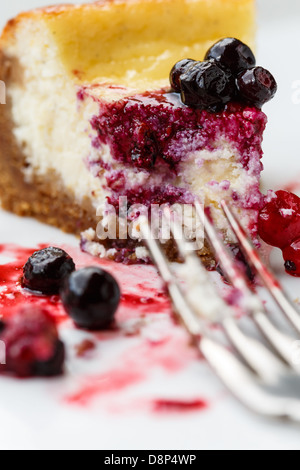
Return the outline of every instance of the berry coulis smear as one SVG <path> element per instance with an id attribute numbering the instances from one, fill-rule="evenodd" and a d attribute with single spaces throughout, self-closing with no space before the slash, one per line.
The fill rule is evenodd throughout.
<path id="1" fill-rule="evenodd" d="M 151 313 L 170 313 L 171 309 L 170 302 L 164 291 L 163 286 L 157 289 L 158 276 L 156 280 L 156 288 L 152 287 L 147 275 L 142 266 L 129 267 L 121 265 L 117 265 L 113 262 L 108 260 L 101 260 L 82 253 L 79 249 L 71 247 L 64 247 L 66 251 L 72 255 L 78 269 L 88 266 L 102 267 L 107 271 L 112 273 L 118 280 L 122 289 L 121 306 L 117 314 L 117 321 L 121 322 L 129 319 L 133 319 Z M 24 289 L 22 285 L 23 267 L 34 252 L 49 246 L 44 244 L 33 248 L 29 248 L 8 244 L 0 244 L 0 257 L 8 258 L 8 263 L 4 264 L 0 264 L 0 320 L 4 320 L 9 317 L 16 307 L 31 304 L 48 309 L 51 314 L 55 319 L 57 323 L 67 320 L 68 317 L 58 296 L 33 295 L 31 291 Z M 155 270 L 150 268 L 153 272 L 154 277 Z"/>
<path id="2" fill-rule="evenodd" d="M 209 405 L 207 401 L 201 399 L 197 399 L 188 401 L 180 400 L 166 400 L 160 399 L 162 400 L 154 400 L 153 405 L 154 411 L 162 413 L 184 412 L 192 412 L 196 411 L 203 410 L 209 407 Z"/>
<path id="3" fill-rule="evenodd" d="M 12 260 L 5 264 L 0 264 L 0 316 L 1 320 L 7 320 L 18 306 L 33 305 L 43 308 L 48 309 L 51 314 L 57 323 L 66 319 L 66 315 L 60 301 L 58 296 L 52 296 L 34 295 L 22 286 L 23 268 L 29 257 L 33 254 L 36 249 L 20 247 L 8 244 L 4 245 L 0 245 L 0 256 Z M 38 248 L 45 248 L 41 244 Z"/>
<path id="4" fill-rule="evenodd" d="M 117 359 L 112 361 L 108 370 L 103 371 L 103 360 L 99 359 L 99 370 L 72 378 L 73 386 L 68 385 L 70 378 L 66 368 L 60 380 L 61 393 L 60 398 L 65 405 L 86 407 L 93 404 L 96 399 L 107 411 L 149 411 L 157 414 L 202 412 L 208 405 L 207 399 L 171 399 L 158 397 L 151 400 L 142 397 L 134 404 L 125 400 L 121 406 L 124 391 L 150 379 L 154 371 L 160 370 L 164 374 L 176 375 L 200 359 L 198 353 L 190 344 L 189 338 L 183 329 L 174 322 L 170 303 L 159 277 L 153 267 L 133 266 L 120 265 L 108 260 L 99 260 L 83 253 L 78 248 L 62 246 L 63 250 L 71 256 L 78 270 L 88 266 L 100 267 L 114 276 L 121 287 L 121 302 L 115 318 L 115 324 L 106 330 L 90 333 L 88 337 L 74 346 L 74 355 L 77 361 L 88 361 L 96 357 L 97 350 L 103 342 L 114 341 L 128 341 L 127 350 Z M 22 287 L 23 267 L 35 251 L 45 249 L 48 245 L 27 248 L 10 244 L 0 244 L 0 278 L 0 325 L 9 325 L 16 312 L 30 307 L 31 311 L 36 309 L 48 312 L 60 334 L 63 329 L 77 328 L 65 311 L 59 296 L 46 296 L 32 292 Z M 142 329 L 156 317 L 165 319 L 158 331 L 151 332 Z M 20 377 L 26 378 L 32 375 L 31 364 L 24 361 L 18 371 Z M 56 354 L 55 359 L 59 358 L 55 372 L 60 372 L 62 357 Z M 51 375 L 45 368 L 37 370 L 41 376 Z M 70 346 L 65 344 L 66 355 L 70 355 Z"/>

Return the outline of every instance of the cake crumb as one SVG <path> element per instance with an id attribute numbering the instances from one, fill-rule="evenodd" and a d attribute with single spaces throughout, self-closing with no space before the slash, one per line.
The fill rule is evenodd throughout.
<path id="1" fill-rule="evenodd" d="M 96 345 L 94 341 L 87 339 L 83 341 L 80 344 L 75 347 L 77 357 L 82 358 L 80 357 L 85 357 L 87 354 L 88 353 L 96 349 Z"/>
<path id="2" fill-rule="evenodd" d="M 136 250 L 136 256 L 138 260 L 148 260 L 150 256 L 150 255 L 148 251 L 145 247 L 137 247 Z"/>

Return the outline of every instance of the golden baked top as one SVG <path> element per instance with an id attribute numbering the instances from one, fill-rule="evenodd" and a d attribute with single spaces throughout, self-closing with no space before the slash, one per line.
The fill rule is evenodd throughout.
<path id="1" fill-rule="evenodd" d="M 0 48 L 8 41 L 12 41 L 20 23 L 31 22 L 34 29 L 34 22 L 44 22 L 58 48 L 59 55 L 68 73 L 81 82 L 104 81 L 111 81 L 128 84 L 132 80 L 146 79 L 163 80 L 167 78 L 173 64 L 183 57 L 202 59 L 204 53 L 212 43 L 223 37 L 234 36 L 253 46 L 255 30 L 255 0 L 103 0 L 95 3 L 80 5 L 63 5 L 34 10 L 20 15 L 8 23 L 0 41 Z"/>

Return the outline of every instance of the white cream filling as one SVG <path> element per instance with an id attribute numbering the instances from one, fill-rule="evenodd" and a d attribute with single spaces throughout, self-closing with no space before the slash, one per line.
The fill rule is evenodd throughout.
<path id="1" fill-rule="evenodd" d="M 219 203 L 223 199 L 229 199 L 233 190 L 243 199 L 257 186 L 257 177 L 246 170 L 240 162 L 240 155 L 237 149 L 230 143 L 223 139 L 218 143 L 216 150 L 211 151 L 206 149 L 190 155 L 187 160 L 181 163 L 181 177 L 186 184 L 191 188 L 192 193 L 199 195 L 205 205 L 210 207 L 212 216 L 215 224 L 218 229 L 224 232 L 228 242 L 235 241 L 234 235 L 230 229 L 221 209 Z M 235 208 L 241 224 L 247 227 L 251 218 L 255 216 L 255 212 L 239 208 L 239 204 L 237 201 Z M 194 169 L 199 167 L 199 171 Z"/>

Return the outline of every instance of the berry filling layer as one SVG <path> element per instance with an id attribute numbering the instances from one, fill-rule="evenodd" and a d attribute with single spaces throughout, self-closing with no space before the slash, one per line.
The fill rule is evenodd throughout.
<path id="1" fill-rule="evenodd" d="M 95 133 L 92 140 L 93 149 L 87 161 L 88 169 L 96 178 L 100 178 L 107 194 L 107 202 L 119 213 L 120 197 L 127 197 L 127 209 L 138 203 L 148 208 L 153 204 L 170 204 L 193 205 L 196 196 L 206 204 L 211 207 L 212 216 L 221 232 L 227 231 L 227 227 L 217 203 L 223 198 L 230 198 L 254 238 L 256 234 L 257 215 L 262 206 L 263 200 L 259 188 L 259 181 L 262 168 L 262 136 L 267 120 L 265 115 L 261 110 L 238 103 L 228 103 L 222 111 L 216 113 L 186 106 L 182 102 L 179 94 L 162 90 L 157 92 L 138 94 L 109 102 L 98 99 L 100 114 L 91 118 L 91 126 Z M 102 87 L 84 87 L 79 94 L 79 101 L 83 107 L 91 98 L 95 100 Z M 224 235 L 230 240 L 229 232 Z"/>
<path id="2" fill-rule="evenodd" d="M 262 197 L 259 191 L 262 152 L 261 147 L 263 133 L 266 123 L 266 117 L 260 110 L 263 104 L 273 98 L 277 90 L 277 82 L 268 70 L 256 66 L 255 56 L 247 45 L 234 38 L 227 38 L 216 43 L 209 49 L 203 62 L 190 59 L 181 60 L 174 65 L 170 73 L 170 88 L 139 93 L 120 87 L 96 85 L 82 87 L 78 93 L 78 99 L 83 103 L 92 99 L 99 105 L 100 112 L 89 121 L 95 133 L 92 140 L 93 149 L 87 161 L 88 167 L 95 177 L 101 177 L 105 183 L 103 187 L 107 192 L 107 201 L 113 209 L 104 208 L 104 215 L 115 213 L 115 218 L 125 213 L 131 221 L 138 217 L 142 211 L 135 206 L 142 205 L 149 215 L 149 206 L 166 204 L 193 205 L 196 198 L 209 208 L 212 218 L 229 244 L 231 240 L 218 204 L 223 197 L 233 201 L 252 237 L 256 238 L 257 212 L 262 206 Z M 120 209 L 120 198 L 126 198 L 125 208 Z M 187 238 L 193 238 L 191 230 Z M 87 245 L 83 239 L 83 247 Z"/>

